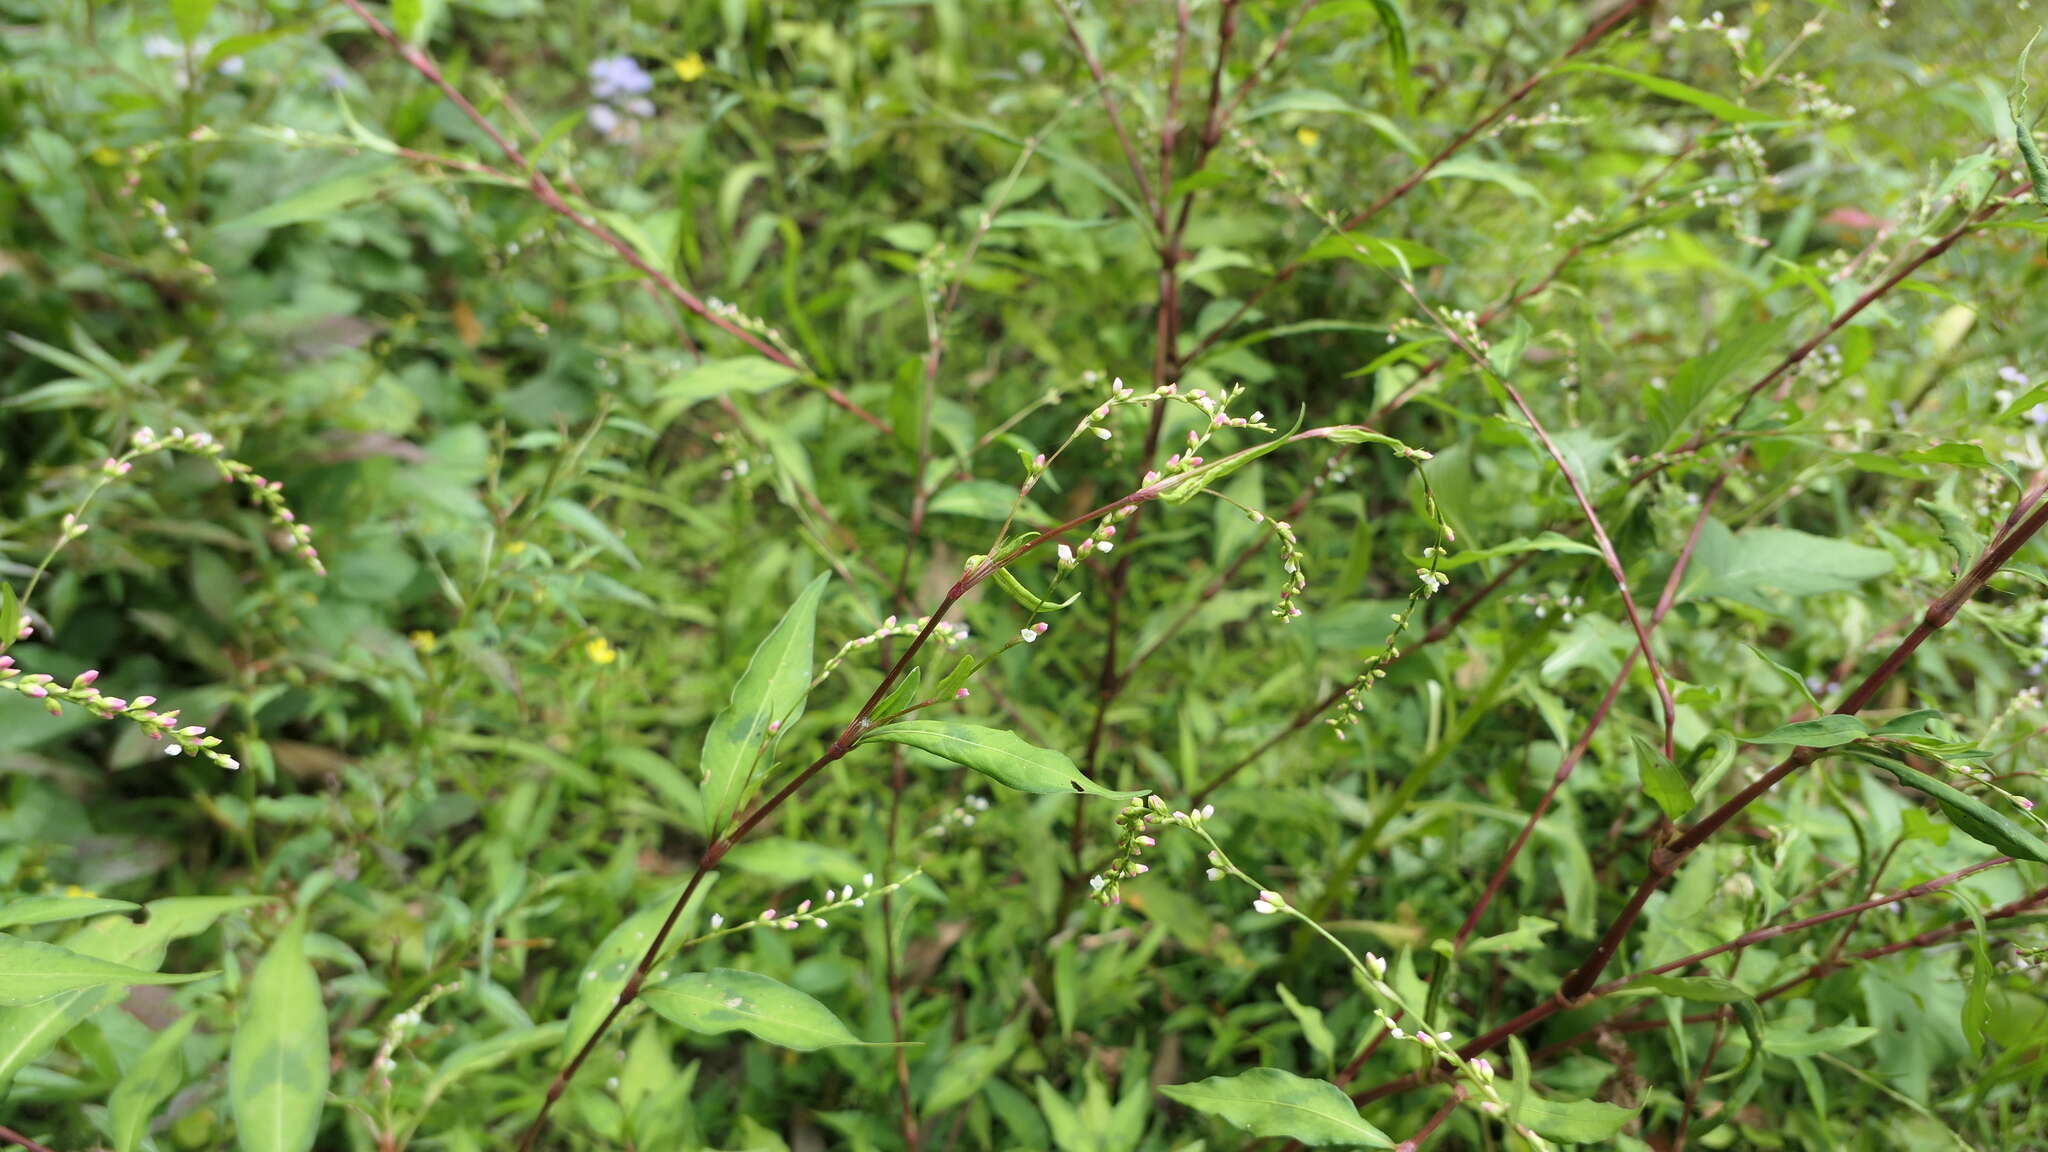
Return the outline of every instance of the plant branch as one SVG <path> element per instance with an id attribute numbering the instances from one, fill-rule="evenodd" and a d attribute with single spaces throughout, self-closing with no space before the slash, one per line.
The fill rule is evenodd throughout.
<path id="1" fill-rule="evenodd" d="M 549 179 L 449 81 L 429 56 L 400 38 L 366 9 L 360 0 L 342 0 L 372 30 L 486 134 L 524 178 L 526 189 L 543 205 L 607 247 L 686 310 L 741 341 L 761 355 L 782 366 L 808 375 L 808 369 L 777 347 L 715 311 L 673 277 L 653 266 L 619 235 L 571 205 Z M 885 434 L 892 432 L 888 424 L 853 401 L 835 385 L 823 384 L 820 388 L 833 403 Z"/>

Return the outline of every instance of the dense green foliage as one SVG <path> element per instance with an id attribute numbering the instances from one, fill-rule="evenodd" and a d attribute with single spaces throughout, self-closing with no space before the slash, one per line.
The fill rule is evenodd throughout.
<path id="1" fill-rule="evenodd" d="M 0 658 L 0 1141 L 50 1149 L 565 1148 L 1123 1150 L 1312 1146 L 2023 1149 L 2048 1142 L 2047 827 L 2041 819 L 2048 390 L 2031 300 L 2048 265 L 2020 144 L 2022 27 L 2005 4 L 1287 1 L 390 0 L 0 1 L 0 622 L 24 621 Z"/>

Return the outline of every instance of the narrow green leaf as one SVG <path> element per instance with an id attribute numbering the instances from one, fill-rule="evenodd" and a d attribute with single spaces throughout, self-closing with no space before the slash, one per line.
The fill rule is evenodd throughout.
<path id="1" fill-rule="evenodd" d="M 1383 1132 L 1363 1120 L 1343 1090 L 1328 1081 L 1306 1079 L 1278 1069 L 1260 1068 L 1235 1076 L 1219 1076 L 1192 1083 L 1160 1086 L 1161 1094 L 1196 1111 L 1215 1116 L 1256 1137 L 1292 1138 L 1307 1146 L 1393 1148 L 1394 1142 Z"/>
<path id="2" fill-rule="evenodd" d="M 800 1051 L 862 1043 L 835 1014 L 811 996 L 771 978 L 752 972 L 719 968 L 706 973 L 683 974 L 643 990 L 642 998 L 656 1014 L 692 1031 L 711 1035 L 742 1030 L 770 1043 Z"/>
<path id="3" fill-rule="evenodd" d="M 1804 678 L 1788 667 L 1780 663 L 1752 644 L 1743 645 L 1774 671 L 1810 705 L 1817 710 L 1821 709 L 1820 702 L 1808 686 Z"/>
<path id="4" fill-rule="evenodd" d="M 1162 494 L 1161 499 L 1171 505 L 1185 504 L 1200 492 L 1288 442 L 1303 421 L 1306 412 L 1302 409 L 1289 431 L 1258 445 L 1234 453 L 1194 469 L 1184 475 L 1179 483 Z"/>
<path id="5" fill-rule="evenodd" d="M 1517 1109 L 1513 1114 L 1514 1121 L 1543 1137 L 1565 1143 L 1603 1143 L 1611 1140 L 1640 1112 L 1640 1106 L 1632 1109 L 1593 1100 L 1569 1101 L 1550 1101 L 1516 1080 L 1504 1086 L 1504 1095 L 1512 1099 L 1519 1095 Z"/>
<path id="6" fill-rule="evenodd" d="M 30 896 L 0 904 L 0 928 L 44 924 L 84 918 L 103 913 L 131 911 L 139 906 L 130 902 L 96 897 Z M 0 620 L 8 618 L 5 612 L 0 611 Z M 0 602 L 1 610 L 7 606 Z"/>
<path id="7" fill-rule="evenodd" d="M 1933 797 L 1957 828 L 1973 838 L 2007 855 L 2048 864 L 2048 844 L 2029 830 L 1979 799 L 1890 757 L 1869 758 L 1894 775 L 1900 783 Z"/>
<path id="8" fill-rule="evenodd" d="M 761 641 L 723 711 L 718 714 L 706 734 L 701 757 L 706 818 L 713 833 L 722 833 L 745 799 L 750 788 L 772 766 L 777 735 L 793 725 L 801 715 L 811 681 L 816 613 L 829 574 L 822 574 L 805 587 L 774 629 Z"/>
<path id="9" fill-rule="evenodd" d="M 204 29 L 216 4 L 216 0 L 170 0 L 173 20 L 180 39 L 188 44 L 196 41 Z"/>
<path id="10" fill-rule="evenodd" d="M 1333 233 L 1316 242 L 1302 255 L 1305 261 L 1348 259 L 1369 267 L 1395 267 L 1407 274 L 1415 269 L 1443 263 L 1447 259 L 1442 253 L 1417 242 L 1395 238 L 1371 236 L 1360 233 Z"/>
<path id="11" fill-rule="evenodd" d="M 1320 1058 L 1324 1069 L 1329 1070 L 1334 1062 L 1336 1041 L 1324 1018 L 1324 1014 L 1316 1007 L 1302 1003 L 1284 984 L 1276 984 L 1276 992 L 1301 1027 L 1304 1039 Z"/>
<path id="12" fill-rule="evenodd" d="M 1810 720 L 1787 724 L 1762 735 L 1738 737 L 1744 742 L 1752 744 L 1825 748 L 1847 744 L 1870 735 L 1867 724 L 1858 717 L 1840 714 L 1831 714 Z"/>
<path id="13" fill-rule="evenodd" d="M 327 1015 L 318 978 L 304 952 L 305 921 L 302 914 L 281 934 L 254 971 L 244 991 L 239 1020 L 231 1045 L 228 1075 L 228 1093 L 241 1152 L 305 1152 L 315 1144 L 329 1081 L 330 1052 Z"/>
<path id="14" fill-rule="evenodd" d="M 1695 799 L 1683 774 L 1659 749 L 1640 736 L 1632 734 L 1642 790 L 1672 821 L 1678 820 L 1693 808 Z"/>
<path id="15" fill-rule="evenodd" d="M 65 939 L 64 946 L 75 953 L 152 971 L 161 965 L 167 943 L 203 931 L 223 914 L 269 902 L 267 897 L 175 897 L 154 901 L 145 906 L 146 919 L 139 923 L 124 916 L 104 916 L 93 920 Z M 106 986 L 67 993 L 36 1004 L 14 1008 L 0 1008 L 0 1092 L 21 1070 L 44 1055 L 72 1028 L 98 1010 L 126 995 L 124 987 Z"/>
<path id="16" fill-rule="evenodd" d="M 8 581 L 0 580 L 0 653 L 4 653 L 18 637 L 20 609 L 16 593 Z"/>
<path id="17" fill-rule="evenodd" d="M 614 927 L 597 946 L 578 977 L 576 991 L 561 1049 L 565 1057 L 580 1049 L 596 1029 L 621 992 L 685 887 L 680 883 Z M 715 872 L 705 877 L 664 944 L 664 956 L 693 934 L 699 909 L 718 876 Z"/>
<path id="18" fill-rule="evenodd" d="M 707 360 L 687 370 L 658 389 L 657 426 L 665 425 L 689 406 L 727 394 L 752 394 L 768 391 L 793 381 L 799 374 L 796 370 L 757 355 L 725 359 Z"/>
<path id="19" fill-rule="evenodd" d="M 1143 793 L 1109 790 L 1083 776 L 1069 757 L 1056 751 L 1039 748 L 1008 732 L 965 723 L 946 721 L 906 721 L 874 729 L 864 739 L 909 745 L 974 770 L 1008 787 L 1025 792 L 1047 794 L 1074 792 L 1126 799 Z"/>
<path id="20" fill-rule="evenodd" d="M 1536 536 L 1513 539 L 1490 547 L 1459 552 L 1440 560 L 1438 566 L 1440 570 L 1448 571 L 1490 559 L 1532 552 L 1553 552 L 1597 556 L 1601 554 L 1596 547 L 1569 538 L 1559 533 L 1547 531 Z"/>
<path id="21" fill-rule="evenodd" d="M 278 228 L 328 217 L 345 208 L 380 195 L 391 188 L 394 171 L 386 165 L 372 169 L 350 172 L 312 185 L 245 215 L 218 225 L 216 230 L 221 232 Z"/>
<path id="22" fill-rule="evenodd" d="M 878 719 L 889 717 L 922 700 L 919 693 L 923 683 L 924 675 L 922 667 L 916 667 L 908 670 L 897 682 L 886 696 L 877 704 L 873 714 Z"/>
<path id="23" fill-rule="evenodd" d="M 1775 119 L 1771 114 L 1749 108 L 1737 102 L 1667 78 L 1631 71 L 1610 65 L 1586 62 L 1574 62 L 1562 66 L 1559 71 L 1587 72 L 1600 74 L 1632 83 L 1654 94 L 1695 106 L 1726 122 L 1735 123 L 1750 123 Z"/>
<path id="24" fill-rule="evenodd" d="M 69 993 L 92 988 L 180 984 L 212 974 L 161 974 L 81 954 L 59 946 L 0 933 L 0 1006 L 17 1007 L 36 1004 Z"/>
<path id="25" fill-rule="evenodd" d="M 1495 373 L 1503 377 L 1511 376 L 1516 370 L 1527 347 L 1532 330 L 1526 319 L 1518 314 L 1510 334 L 1491 347 L 1488 353 L 1488 363 Z"/>
<path id="26" fill-rule="evenodd" d="M 2019 59 L 2014 86 L 2008 93 L 2008 105 L 2015 127 L 2015 138 L 2029 175 L 2032 196 L 2038 205 L 2048 207 L 2048 164 L 2032 135 L 2029 107 L 2029 85 L 2026 74 L 2030 52 L 2039 34 L 2038 30 L 2023 49 Z"/>
<path id="27" fill-rule="evenodd" d="M 109 1096 L 110 1128 L 115 1152 L 135 1152 L 157 1110 L 185 1081 L 185 1067 L 180 1047 L 198 1021 L 198 1013 L 187 1013 L 159 1033 L 130 1068 Z"/>

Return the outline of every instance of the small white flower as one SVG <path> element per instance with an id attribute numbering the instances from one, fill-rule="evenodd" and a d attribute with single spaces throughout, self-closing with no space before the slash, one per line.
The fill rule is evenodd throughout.
<path id="1" fill-rule="evenodd" d="M 709 918 L 709 926 L 714 930 L 721 928 L 724 922 L 723 914 L 713 913 Z"/>

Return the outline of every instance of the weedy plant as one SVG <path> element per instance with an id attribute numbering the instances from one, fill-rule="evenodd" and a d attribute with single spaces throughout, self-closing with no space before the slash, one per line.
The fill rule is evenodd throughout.
<path id="1" fill-rule="evenodd" d="M 1125 10 L 1064 0 L 958 5 L 254 4 L 50 5 L 9 17 L 0 105 L 15 221 L 0 227 L 0 288 L 21 359 L 3 370 L 0 636 L 0 880 L 0 1138 L 26 1148 L 1022 1148 L 1088 1152 L 1245 1146 L 2023 1148 L 2048 1137 L 2041 762 L 2048 386 L 2035 384 L 2042 161 L 2027 108 L 2027 47 L 1954 14 L 1838 6 L 1177 0 Z M 256 502 L 233 512 L 195 483 L 203 467 Z M 99 669 L 184 705 L 105 695 Z M 145 487 L 136 463 L 191 458 Z"/>

